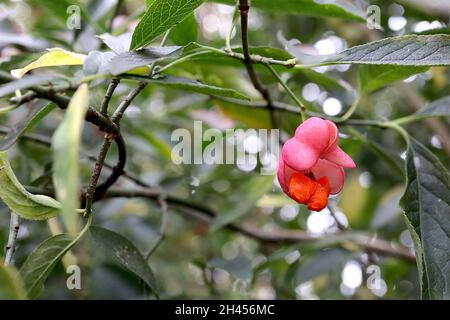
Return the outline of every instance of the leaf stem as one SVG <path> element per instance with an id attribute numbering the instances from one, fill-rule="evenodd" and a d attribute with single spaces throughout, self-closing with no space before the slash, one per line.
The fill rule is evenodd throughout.
<path id="1" fill-rule="evenodd" d="M 343 115 L 339 118 L 338 118 L 336 122 L 339 123 L 345 122 L 347 120 L 352 116 L 357 109 L 360 101 L 361 99 L 361 95 L 358 95 L 358 96 L 354 101 L 351 106 L 344 115 Z"/>
<path id="2" fill-rule="evenodd" d="M 301 118 L 302 122 L 306 120 L 307 116 L 306 113 L 306 109 L 304 105 L 300 100 L 292 91 L 281 77 L 271 65 L 268 64 L 264 65 L 268 68 L 278 81 L 292 99 L 298 106 L 300 109 Z"/>
<path id="3" fill-rule="evenodd" d="M 258 78 L 254 69 L 252 60 L 250 54 L 248 38 L 248 13 L 250 9 L 249 0 L 239 0 L 239 4 L 238 6 L 240 14 L 241 20 L 241 39 L 243 51 L 243 55 L 244 59 L 242 60 L 246 68 L 248 76 L 254 87 L 262 96 L 266 102 L 266 105 L 269 111 L 272 127 L 276 128 L 277 126 L 275 114 L 275 109 L 273 108 L 272 101 L 270 94 L 267 88 L 263 87 Z"/>
<path id="4" fill-rule="evenodd" d="M 232 34 L 235 28 L 235 25 L 239 16 L 238 9 L 238 7 L 236 6 L 233 13 L 233 17 L 231 25 L 225 41 L 226 44 L 225 51 L 231 53 L 232 51 L 231 44 L 231 40 Z"/>
<path id="5" fill-rule="evenodd" d="M 402 127 L 398 124 L 394 122 L 390 121 L 382 123 L 378 126 L 386 128 L 391 128 L 395 130 L 402 136 L 407 146 L 408 149 L 410 145 L 410 138 L 408 132 Z"/>
<path id="6" fill-rule="evenodd" d="M 171 62 L 164 66 L 158 68 L 156 72 L 160 73 L 174 66 L 175 65 L 186 61 L 193 57 L 200 55 L 206 54 L 210 52 L 211 51 L 200 51 L 189 54 Z"/>
<path id="7" fill-rule="evenodd" d="M 105 161 L 107 153 L 114 139 L 113 136 L 106 134 L 104 143 L 98 155 L 96 163 L 94 168 L 92 172 L 90 184 L 87 191 L 86 196 L 86 212 L 85 214 L 89 216 L 91 212 L 93 200 L 95 189 L 96 191 L 98 181 Z"/>

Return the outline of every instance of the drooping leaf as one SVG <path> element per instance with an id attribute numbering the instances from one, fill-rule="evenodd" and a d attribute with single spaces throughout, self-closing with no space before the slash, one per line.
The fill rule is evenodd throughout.
<path id="1" fill-rule="evenodd" d="M 137 248 L 126 238 L 112 231 L 99 227 L 90 227 L 90 233 L 97 247 L 105 256 L 121 266 L 123 268 L 135 275 L 144 282 L 145 282 L 155 295 L 158 295 L 156 280 L 151 269 Z"/>
<path id="2" fill-rule="evenodd" d="M 26 299 L 26 295 L 23 286 L 22 282 L 16 270 L 11 266 L 4 266 L 3 260 L 0 257 L 0 300 L 21 300 Z"/>
<path id="3" fill-rule="evenodd" d="M 333 64 L 337 63 L 350 64 L 398 65 L 403 66 L 450 66 L 450 35 L 407 35 L 405 36 L 386 38 L 381 40 L 350 48 L 323 63 L 324 64 Z"/>
<path id="4" fill-rule="evenodd" d="M 14 77 L 19 78 L 23 77 L 28 71 L 38 68 L 54 66 L 73 65 L 82 65 L 86 56 L 83 54 L 72 52 L 59 48 L 53 48 L 47 50 L 50 51 L 44 54 L 39 58 L 35 61 L 20 69 L 11 70 L 11 73 Z"/>
<path id="5" fill-rule="evenodd" d="M 190 14 L 204 1 L 202 0 L 161 0 L 150 3 L 146 12 L 137 26 L 134 31 L 130 47 L 130 51 L 145 46 L 158 36 L 186 18 Z"/>
<path id="6" fill-rule="evenodd" d="M 21 90 L 29 88 L 38 85 L 53 81 L 58 78 L 54 76 L 48 75 L 31 75 L 10 82 L 1 86 L 0 87 L 0 97 L 3 97 L 12 93 L 13 93 L 17 90 Z"/>
<path id="7" fill-rule="evenodd" d="M 61 207 L 61 204 L 52 198 L 42 195 L 36 195 L 29 193 L 17 179 L 10 165 L 7 152 L 0 152 L 0 197 L 5 204 L 14 212 L 25 219 L 36 220 L 44 220 L 54 217 L 58 214 Z"/>
<path id="8" fill-rule="evenodd" d="M 260 176 L 256 176 L 242 183 L 238 188 L 228 195 L 227 200 L 228 205 L 222 208 L 219 208 L 217 216 L 212 221 L 209 228 L 214 231 L 233 222 L 234 221 L 242 217 L 246 214 L 253 208 L 254 208 L 257 202 L 262 196 L 273 188 L 273 176 L 269 175 L 262 175 Z"/>
<path id="9" fill-rule="evenodd" d="M 259 9 L 287 12 L 294 14 L 301 14 L 310 16 L 339 18 L 361 22 L 365 22 L 365 13 L 359 8 L 350 2 L 343 0 L 278 0 L 275 1 L 271 0 L 256 0 L 251 2 L 251 5 Z M 237 1 L 231 0 L 209 0 L 216 2 L 225 3 L 231 5 L 235 5 Z"/>
<path id="10" fill-rule="evenodd" d="M 56 197 L 61 203 L 62 207 L 61 213 L 66 227 L 71 234 L 75 234 L 78 230 L 78 215 L 77 210 L 80 206 L 79 197 L 80 187 L 79 176 L 79 154 L 81 138 L 85 115 L 89 105 L 89 93 L 87 84 L 82 84 L 77 90 L 73 96 L 66 111 L 64 118 L 55 133 L 52 140 L 53 152 L 53 169 L 54 167 L 53 179 L 56 192 Z"/>
<path id="11" fill-rule="evenodd" d="M 232 89 L 219 87 L 205 84 L 199 81 L 189 79 L 175 76 L 168 75 L 164 75 L 159 78 L 155 79 L 150 79 L 146 78 L 136 77 L 138 79 L 147 81 L 149 84 L 153 84 L 171 88 L 194 92 L 209 95 L 226 97 L 247 100 L 249 100 L 249 98 L 238 92 Z"/>
<path id="12" fill-rule="evenodd" d="M 30 299 L 35 299 L 40 295 L 44 287 L 45 282 L 53 269 L 63 257 L 76 243 L 79 239 L 67 234 L 60 234 L 47 239 L 38 246 L 28 257 L 19 271 L 24 283 L 27 295 Z"/>
<path id="13" fill-rule="evenodd" d="M 393 83 L 407 78 L 413 75 L 420 73 L 426 72 L 429 67 L 402 66 L 382 65 L 363 65 L 359 67 L 359 71 L 360 87 L 361 91 L 365 93 L 369 93 Z"/>
<path id="14" fill-rule="evenodd" d="M 43 100 L 39 100 L 31 107 L 29 113 L 24 117 L 19 120 L 19 122 L 14 125 L 9 132 L 5 137 L 0 144 L 0 151 L 4 151 L 9 149 L 24 133 L 32 128 L 36 124 L 40 121 L 53 110 L 56 108 L 56 105 L 52 103 L 48 103 Z"/>
<path id="15" fill-rule="evenodd" d="M 171 59 L 175 58 L 180 55 L 182 51 L 182 47 L 178 46 L 168 46 L 164 47 L 152 48 L 143 49 L 138 51 L 130 52 L 126 52 L 113 57 L 111 59 L 108 64 L 107 68 L 109 72 L 113 75 L 118 75 L 137 68 L 149 65 L 155 62 L 160 61 L 167 59 Z"/>
<path id="16" fill-rule="evenodd" d="M 197 42 L 198 38 L 198 25 L 194 14 L 192 13 L 184 20 L 172 28 L 169 37 L 172 42 L 177 45 L 185 45 L 193 42 Z"/>
<path id="17" fill-rule="evenodd" d="M 428 149 L 411 137 L 406 159 L 407 177 L 407 186 L 401 201 L 415 245 L 423 298 L 438 299 L 450 299 L 450 254 L 448 250 L 450 246 L 450 228 L 448 224 L 450 216 L 450 177 L 446 169 L 435 155 L 431 153 Z"/>

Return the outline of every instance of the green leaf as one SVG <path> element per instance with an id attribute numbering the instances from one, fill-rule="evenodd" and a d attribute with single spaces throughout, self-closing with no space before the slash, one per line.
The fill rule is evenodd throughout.
<path id="1" fill-rule="evenodd" d="M 393 83 L 407 78 L 415 74 L 425 72 L 430 68 L 428 67 L 402 66 L 382 65 L 363 65 L 359 67 L 360 90 L 365 93 L 369 93 L 388 85 Z"/>
<path id="2" fill-rule="evenodd" d="M 156 280 L 151 269 L 137 248 L 126 238 L 112 231 L 99 227 L 90 227 L 90 233 L 96 244 L 96 247 L 107 257 L 118 264 L 122 267 L 135 275 L 144 282 L 145 282 L 155 295 L 157 295 L 157 289 Z"/>
<path id="3" fill-rule="evenodd" d="M 265 194 L 273 188 L 274 177 L 270 175 L 263 175 L 259 176 L 256 176 L 242 183 L 238 188 L 228 195 L 227 204 L 224 208 L 220 208 L 217 216 L 212 221 L 210 225 L 211 231 L 215 231 L 220 228 L 229 224 L 245 215 L 253 208 L 254 208 L 258 200 Z"/>
<path id="4" fill-rule="evenodd" d="M 143 49 L 138 51 L 132 52 L 125 52 L 119 55 L 112 57 L 107 66 L 108 71 L 113 75 L 118 75 L 137 68 L 149 65 L 155 62 L 178 57 L 182 51 L 182 47 L 178 46 L 168 46 L 166 47 L 162 47 Z"/>
<path id="5" fill-rule="evenodd" d="M 55 76 L 45 75 L 31 75 L 10 82 L 1 86 L 0 87 L 0 98 L 15 92 L 17 90 L 22 90 L 31 87 L 49 82 L 53 81 L 57 78 Z"/>
<path id="6" fill-rule="evenodd" d="M 3 260 L 0 257 L 0 300 L 22 300 L 26 299 L 26 294 L 21 280 L 18 274 L 15 269 L 11 266 L 4 266 Z"/>
<path id="7" fill-rule="evenodd" d="M 324 65 L 329 64 L 364 64 L 387 65 L 416 66 L 450 66 L 450 35 L 408 35 L 398 37 L 388 38 L 358 46 L 348 49 L 323 63 Z"/>
<path id="8" fill-rule="evenodd" d="M 160 0 L 150 3 L 146 12 L 137 26 L 134 31 L 130 47 L 130 50 L 132 50 L 146 46 L 148 44 L 158 36 L 169 29 L 182 21 L 198 7 L 204 0 Z"/>
<path id="9" fill-rule="evenodd" d="M 55 266 L 70 249 L 75 245 L 76 241 L 73 236 L 66 234 L 62 234 L 49 238 L 43 242 L 30 254 L 20 270 L 20 276 L 21 274 L 29 299 L 35 299 L 40 295 L 44 287 L 44 283 Z"/>
<path id="10" fill-rule="evenodd" d="M 0 197 L 5 204 L 14 212 L 23 218 L 33 220 L 42 220 L 54 217 L 58 214 L 61 207 L 60 203 L 52 198 L 42 195 L 36 195 L 29 193 L 17 179 L 10 165 L 7 152 L 0 152 Z"/>
<path id="11" fill-rule="evenodd" d="M 11 129 L 0 144 L 0 151 L 5 151 L 9 149 L 21 136 L 39 122 L 53 110 L 56 108 L 56 105 L 52 103 L 48 103 L 44 100 L 40 100 L 32 105 L 27 115 L 19 120 Z"/>
<path id="12" fill-rule="evenodd" d="M 226 271 L 236 278 L 244 281 L 248 283 L 252 280 L 253 273 L 252 270 L 252 264 L 251 260 L 247 257 L 243 256 L 238 256 L 230 260 L 222 259 L 218 259 L 218 258 L 210 260 L 208 263 L 209 267 L 218 268 Z"/>
<path id="13" fill-rule="evenodd" d="M 339 18 L 361 22 L 365 22 L 365 13 L 360 9 L 348 1 L 342 0 L 324 0 L 320 1 L 312 0 L 255 0 L 251 2 L 251 6 L 260 9 L 275 11 L 288 12 L 294 14 L 300 14 L 318 17 L 328 17 Z M 231 5 L 235 5 L 237 1 L 231 0 L 209 0 L 216 2 L 225 3 Z"/>
<path id="14" fill-rule="evenodd" d="M 450 117 L 450 96 L 446 96 L 446 97 L 440 99 L 433 102 L 421 109 L 416 112 L 415 115 L 421 117 Z"/>
<path id="15" fill-rule="evenodd" d="M 412 114 L 395 120 L 396 124 L 413 122 L 432 117 L 450 117 L 450 96 L 446 96 L 429 104 L 423 108 Z"/>
<path id="16" fill-rule="evenodd" d="M 179 45 L 185 45 L 193 42 L 197 42 L 198 38 L 198 25 L 194 14 L 192 12 L 186 19 L 172 28 L 170 33 L 169 38 L 174 44 Z"/>
<path id="17" fill-rule="evenodd" d="M 411 138 L 407 154 L 406 165 L 408 178 L 405 193 L 400 201 L 406 215 L 412 236 L 415 241 L 417 259 L 422 286 L 422 297 L 433 299 L 450 299 L 450 256 L 448 250 L 450 246 L 450 227 L 448 223 L 450 216 L 450 177 L 446 169 L 435 155 L 431 153 L 428 149 L 417 141 Z"/>
<path id="18" fill-rule="evenodd" d="M 89 105 L 89 93 L 87 84 L 81 84 L 73 96 L 66 111 L 64 118 L 55 133 L 52 140 L 53 152 L 53 179 L 56 192 L 56 198 L 61 202 L 62 208 L 61 213 L 66 227 L 70 234 L 75 234 L 78 230 L 78 215 L 77 210 L 80 206 L 79 197 L 80 188 L 79 157 L 81 138 L 85 115 Z"/>
<path id="19" fill-rule="evenodd" d="M 135 77 L 136 79 L 143 80 L 147 81 L 149 84 L 153 84 L 171 88 L 194 92 L 209 95 L 225 97 L 247 100 L 251 100 L 248 97 L 232 89 L 219 87 L 205 84 L 199 81 L 193 80 L 186 78 L 179 77 L 168 75 L 164 75 L 159 78 L 155 79 L 150 79 L 142 77 Z"/>

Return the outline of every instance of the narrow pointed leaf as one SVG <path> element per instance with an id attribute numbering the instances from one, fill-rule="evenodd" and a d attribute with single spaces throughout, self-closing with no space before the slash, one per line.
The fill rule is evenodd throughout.
<path id="1" fill-rule="evenodd" d="M 75 234 L 78 230 L 78 215 L 77 210 L 80 206 L 79 197 L 80 184 L 79 179 L 79 155 L 81 140 L 81 135 L 85 116 L 89 103 L 89 94 L 87 84 L 82 84 L 75 93 L 72 98 L 67 109 L 63 120 L 54 134 L 52 142 L 53 150 L 53 166 L 54 170 L 53 177 L 56 193 L 56 198 L 61 202 L 62 208 L 61 213 L 65 224 L 70 234 Z"/>
<path id="2" fill-rule="evenodd" d="M 428 105 L 416 112 L 415 115 L 422 117 L 450 117 L 450 96 L 447 96 L 435 101 L 434 101 Z"/>

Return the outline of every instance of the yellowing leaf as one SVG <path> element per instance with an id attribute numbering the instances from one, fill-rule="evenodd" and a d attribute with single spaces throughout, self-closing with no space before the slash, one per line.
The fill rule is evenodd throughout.
<path id="1" fill-rule="evenodd" d="M 11 74 L 16 78 L 20 78 L 24 75 L 29 71 L 37 68 L 54 66 L 73 65 L 82 65 L 87 55 L 72 52 L 59 48 L 53 48 L 48 50 L 48 52 L 44 54 L 35 61 L 29 64 L 23 68 L 11 70 Z"/>

